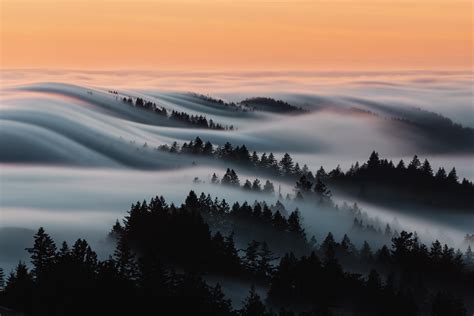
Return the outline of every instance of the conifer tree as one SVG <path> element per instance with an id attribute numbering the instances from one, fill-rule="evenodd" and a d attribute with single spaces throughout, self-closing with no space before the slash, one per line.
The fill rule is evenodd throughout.
<path id="1" fill-rule="evenodd" d="M 259 295 L 257 294 L 254 286 L 252 284 L 248 297 L 245 299 L 243 308 L 240 311 L 240 315 L 243 316 L 263 316 L 267 315 L 265 306 L 262 302 Z"/>
<path id="2" fill-rule="evenodd" d="M 25 249 L 31 254 L 31 261 L 34 267 L 32 271 L 33 275 L 38 278 L 44 273 L 51 271 L 55 262 L 56 246 L 54 242 L 50 236 L 46 233 L 41 226 L 38 231 L 34 236 L 34 244 L 32 248 Z"/>
<path id="3" fill-rule="evenodd" d="M 258 262 L 260 243 L 254 240 L 252 240 L 248 245 L 246 249 L 245 250 L 244 260 L 246 268 L 250 271 L 255 272 L 253 271 L 257 271 L 258 266 Z"/>
<path id="4" fill-rule="evenodd" d="M 3 268 L 0 268 L 0 290 L 2 290 L 4 288 L 5 284 L 5 276 Z"/>
<path id="5" fill-rule="evenodd" d="M 242 188 L 245 190 L 250 191 L 252 190 L 252 183 L 247 179 L 244 184 Z"/>
<path id="6" fill-rule="evenodd" d="M 252 190 L 258 192 L 262 191 L 261 190 L 261 186 L 260 181 L 259 179 L 255 179 L 252 184 Z"/>
<path id="7" fill-rule="evenodd" d="M 258 253 L 257 268 L 258 274 L 265 277 L 270 276 L 272 272 L 273 268 L 271 262 L 276 259 L 273 255 L 273 254 L 268 245 L 265 241 L 261 245 L 260 250 Z"/>
<path id="8" fill-rule="evenodd" d="M 118 242 L 117 246 L 114 253 L 114 259 L 116 263 L 118 271 L 122 277 L 128 280 L 133 280 L 137 277 L 138 273 L 138 268 L 135 256 L 132 252 L 126 241 L 123 236 Z"/>
<path id="9" fill-rule="evenodd" d="M 274 193 L 274 188 L 273 183 L 272 183 L 268 180 L 267 179 L 263 188 L 263 191 L 266 193 Z"/>

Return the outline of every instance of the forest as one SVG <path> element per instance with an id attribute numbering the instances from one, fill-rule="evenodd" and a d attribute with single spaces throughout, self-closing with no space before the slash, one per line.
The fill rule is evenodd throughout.
<path id="1" fill-rule="evenodd" d="M 181 205 L 168 204 L 162 196 L 133 204 L 125 217 L 112 227 L 108 239 L 116 245 L 114 255 L 101 261 L 85 239 L 79 239 L 71 246 L 64 241 L 59 247 L 42 227 L 36 232 L 31 248 L 27 248 L 32 262 L 28 265 L 22 262 L 7 276 L 2 269 L 0 275 L 0 306 L 34 315 L 126 314 L 157 313 L 167 311 L 176 316 L 198 311 L 207 315 L 336 315 L 350 310 L 357 315 L 467 315 L 463 302 L 474 294 L 474 257 L 470 247 L 463 253 L 437 241 L 429 245 L 422 244 L 415 233 L 404 231 L 393 234 L 388 244 L 379 249 L 373 249 L 367 241 L 359 250 L 347 235 L 338 243 L 330 232 L 320 244 L 306 234 L 300 213 L 296 210 L 288 213 L 282 205 L 268 206 L 263 202 L 252 205 L 235 203 L 232 207 L 224 200 L 215 199 L 203 193 L 198 197 L 192 190 Z M 219 284 L 205 281 L 211 276 L 224 280 L 237 279 L 248 284 L 248 295 L 239 309 L 234 308 Z M 263 295 L 255 289 L 265 289 Z"/>
<path id="2" fill-rule="evenodd" d="M 228 142 L 222 146 L 217 146 L 208 141 L 204 142 L 201 138 L 197 137 L 192 141 L 178 145 L 177 141 L 170 145 L 160 145 L 159 150 L 175 154 L 193 155 L 221 160 L 253 171 L 259 174 L 273 177 L 289 182 L 298 181 L 300 187 L 298 191 L 302 193 L 316 186 L 318 181 L 330 186 L 332 190 L 342 192 L 372 202 L 386 205 L 395 204 L 406 206 L 420 206 L 426 208 L 442 209 L 448 207 L 454 208 L 462 211 L 471 211 L 474 207 L 474 186 L 472 182 L 464 178 L 460 180 L 454 167 L 448 171 L 442 166 L 435 171 L 428 160 L 421 161 L 416 154 L 409 163 L 402 160 L 395 163 L 391 160 L 380 158 L 378 153 L 373 151 L 366 162 L 360 164 L 356 162 L 345 172 L 339 167 L 327 172 L 322 166 L 313 173 L 304 163 L 303 167 L 286 152 L 278 162 L 273 152 L 259 154 L 255 151 L 251 152 L 245 145 L 235 147 Z"/>

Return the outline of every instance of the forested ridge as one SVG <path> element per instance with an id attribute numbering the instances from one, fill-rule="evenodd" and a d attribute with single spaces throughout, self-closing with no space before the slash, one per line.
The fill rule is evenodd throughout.
<path id="1" fill-rule="evenodd" d="M 387 205 L 397 203 L 401 206 L 418 206 L 435 209 L 452 208 L 471 212 L 474 208 L 474 184 L 465 178 L 460 180 L 454 167 L 446 170 L 443 166 L 434 171 L 428 159 L 421 161 L 416 154 L 411 161 L 407 162 L 403 160 L 396 162 L 384 158 L 380 158 L 377 152 L 373 151 L 367 161 L 361 164 L 355 162 L 347 171 L 343 171 L 340 167 L 327 171 L 322 167 L 313 172 L 306 166 L 294 161 L 290 154 L 285 153 L 278 162 L 274 153 L 263 153 L 259 155 L 256 151 L 250 152 L 245 145 L 237 146 L 227 143 L 222 146 L 217 146 L 208 141 L 204 141 L 198 137 L 192 141 L 180 145 L 175 142 L 170 146 L 162 145 L 158 149 L 165 152 L 218 159 L 254 171 L 261 176 L 269 176 L 289 182 L 298 181 L 314 187 L 319 180 L 335 191 L 339 191 L 368 201 Z"/>
<path id="2" fill-rule="evenodd" d="M 429 245 L 422 244 L 414 233 L 404 231 L 393 235 L 390 243 L 379 249 L 372 249 L 368 242 L 358 249 L 347 235 L 338 243 L 330 232 L 320 245 L 306 234 L 298 209 L 284 216 L 281 206 L 268 206 L 264 203 L 228 205 L 224 200 L 213 199 L 204 193 L 198 197 L 192 190 L 181 206 L 168 204 L 162 196 L 133 204 L 122 222 L 117 221 L 108 237 L 117 244 L 113 256 L 101 261 L 85 240 L 79 239 L 71 246 L 64 242 L 59 247 L 41 227 L 35 236 L 32 247 L 27 249 L 31 256 L 31 268 L 21 262 L 7 277 L 1 272 L 0 305 L 34 315 L 122 314 L 149 312 L 175 314 L 196 313 L 211 315 L 332 315 L 346 311 L 356 315 L 466 315 L 466 310 L 462 301 L 474 294 L 474 258 L 470 247 L 464 254 L 436 241 Z M 221 278 L 235 278 L 249 284 L 249 293 L 241 308 L 235 309 L 219 285 L 205 283 L 206 277 L 211 275 Z M 249 236 L 239 223 L 252 224 L 253 235 Z M 254 286 L 266 289 L 266 298 L 256 293 Z M 249 240 L 241 248 L 235 240 Z M 366 269 L 364 273 L 354 273 L 355 267 Z"/>

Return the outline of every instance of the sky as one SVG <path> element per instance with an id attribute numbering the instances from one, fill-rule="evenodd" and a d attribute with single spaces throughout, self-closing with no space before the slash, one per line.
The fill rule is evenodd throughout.
<path id="1" fill-rule="evenodd" d="M 199 70 L 225 69 L 229 70 L 279 69 L 320 70 L 362 69 L 370 70 L 388 69 L 472 69 L 473 63 L 473 2 L 469 0 L 279 0 L 272 1 L 264 0 L 132 0 L 1 0 L 1 69 L 29 68 L 108 69 L 172 69 Z"/>

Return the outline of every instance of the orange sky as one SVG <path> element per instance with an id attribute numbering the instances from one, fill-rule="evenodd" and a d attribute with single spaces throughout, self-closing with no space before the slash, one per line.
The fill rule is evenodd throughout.
<path id="1" fill-rule="evenodd" d="M 137 0 L 1 0 L 1 68 L 27 68 L 128 69 L 308 69 L 469 69 L 473 66 L 472 0 L 280 0 Z"/>

